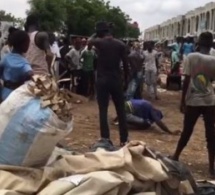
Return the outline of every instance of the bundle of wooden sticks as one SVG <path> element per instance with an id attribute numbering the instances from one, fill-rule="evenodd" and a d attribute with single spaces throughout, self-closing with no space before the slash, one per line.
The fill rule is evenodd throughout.
<path id="1" fill-rule="evenodd" d="M 52 77 L 48 76 L 43 76 L 35 75 L 32 80 L 29 84 L 28 87 L 32 94 L 41 99 L 41 107 L 45 108 L 49 107 L 58 117 L 61 121 L 68 122 L 72 120 L 72 103 L 74 100 L 73 94 L 69 91 L 64 89 L 60 90 L 56 82 Z"/>

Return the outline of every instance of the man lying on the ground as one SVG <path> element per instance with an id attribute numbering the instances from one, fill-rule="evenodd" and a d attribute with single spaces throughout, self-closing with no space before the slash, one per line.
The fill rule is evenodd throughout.
<path id="1" fill-rule="evenodd" d="M 140 100 L 132 100 L 128 101 L 125 103 L 126 115 L 127 123 L 130 125 L 134 126 L 139 129 L 143 129 L 145 130 L 149 128 L 154 123 L 163 131 L 170 134 L 175 135 L 176 135 L 180 134 L 180 130 L 171 131 L 167 126 L 162 120 L 163 119 L 163 115 L 161 111 L 157 109 L 148 101 L 142 99 Z M 115 119 L 113 124 L 117 124 L 117 119 Z"/>

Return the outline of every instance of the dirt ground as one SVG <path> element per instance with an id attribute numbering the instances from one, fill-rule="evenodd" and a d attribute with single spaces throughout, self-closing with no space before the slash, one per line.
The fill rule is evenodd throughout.
<path id="1" fill-rule="evenodd" d="M 73 110 L 75 121 L 75 126 L 73 131 L 69 137 L 65 139 L 65 143 L 74 151 L 83 152 L 89 151 L 89 147 L 99 139 L 99 128 L 98 109 L 97 105 L 95 101 L 74 106 L 74 112 Z M 193 135 L 187 147 L 184 151 L 181 157 L 181 161 L 185 162 L 191 169 L 196 179 L 206 179 L 208 175 L 207 172 L 208 168 L 207 159 L 207 155 L 205 139 L 203 122 L 204 121 L 200 118 L 197 124 Z M 130 130 L 130 140 L 140 140 L 146 142 L 150 147 L 155 149 L 165 154 L 170 155 L 174 152 L 179 136 L 175 136 L 164 134 L 155 126 L 146 131 Z M 161 109 L 164 115 L 164 120 L 168 125 L 170 129 L 175 130 L 182 129 L 183 115 L 179 112 L 180 92 L 165 91 L 165 92 L 160 93 L 161 100 L 154 102 L 155 105 L 160 109 Z M 112 103 L 110 103 L 109 116 L 110 122 L 111 136 L 113 141 L 115 145 L 119 145 L 118 128 L 111 124 L 113 119 L 115 115 L 115 111 Z"/>

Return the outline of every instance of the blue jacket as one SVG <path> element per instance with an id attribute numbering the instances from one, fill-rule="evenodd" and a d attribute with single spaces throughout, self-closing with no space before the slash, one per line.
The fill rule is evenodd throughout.
<path id="1" fill-rule="evenodd" d="M 154 108 L 152 104 L 148 101 L 142 99 L 140 100 L 139 100 L 134 99 L 130 101 L 132 108 L 132 114 L 145 120 L 149 120 L 152 123 L 157 122 L 162 120 L 163 116 L 162 112 L 161 111 Z"/>

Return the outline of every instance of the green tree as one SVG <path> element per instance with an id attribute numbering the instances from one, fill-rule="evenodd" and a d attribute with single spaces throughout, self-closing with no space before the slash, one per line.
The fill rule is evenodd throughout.
<path id="1" fill-rule="evenodd" d="M 23 29 L 24 28 L 25 20 L 22 18 L 16 18 L 15 23 L 15 24 L 18 28 Z"/>
<path id="2" fill-rule="evenodd" d="M 0 10 L 0 21 L 12 22 L 17 26 L 15 27 L 22 28 L 24 27 L 24 19 L 21 18 L 17 18 L 10 13 L 6 13 L 4 10 Z"/>
<path id="3" fill-rule="evenodd" d="M 107 13 L 106 20 L 112 22 L 113 22 L 114 26 L 114 33 L 116 37 L 124 37 L 126 35 L 127 25 L 127 19 L 125 15 L 125 13 L 123 13 L 119 7 L 111 7 L 108 11 Z"/>
<path id="4" fill-rule="evenodd" d="M 133 27 L 132 25 L 128 24 L 127 31 L 127 37 L 134 38 L 138 38 L 139 37 L 141 33 L 140 34 L 140 29 L 138 28 Z"/>
<path id="5" fill-rule="evenodd" d="M 66 24 L 68 28 L 69 33 L 74 34 L 78 34 L 87 36 L 91 35 L 94 31 L 95 23 L 100 20 L 106 20 L 105 16 L 107 11 L 106 5 L 105 5 L 104 1 L 98 0 L 70 0 L 72 1 L 68 1 L 67 8 L 67 17 Z"/>
<path id="6" fill-rule="evenodd" d="M 27 11 L 27 14 L 33 14 L 31 13 L 37 14 L 40 20 L 40 26 L 42 30 L 51 31 L 58 31 L 62 29 L 64 22 L 66 18 L 66 1 L 64 0 L 29 0 L 30 10 Z"/>
<path id="7" fill-rule="evenodd" d="M 110 6 L 110 2 L 107 2 L 103 0 L 29 0 L 30 8 L 29 13 L 35 13 L 39 15 L 41 22 L 41 26 L 43 30 L 52 31 L 61 31 L 63 27 L 70 34 L 76 34 L 86 36 L 90 36 L 94 32 L 95 24 L 98 21 L 104 20 L 105 21 L 112 22 L 114 25 L 114 32 L 116 37 L 124 37 L 128 34 L 137 37 L 138 35 L 134 33 L 135 30 L 129 28 L 128 24 L 131 20 L 129 16 L 124 13 L 119 7 Z"/>
<path id="8" fill-rule="evenodd" d="M 0 21 L 14 22 L 16 19 L 11 13 L 7 13 L 3 10 L 0 10 Z"/>
<path id="9" fill-rule="evenodd" d="M 114 7 L 110 6 L 110 2 L 106 2 L 102 0 L 70 0 L 72 1 L 68 1 L 67 10 L 67 19 L 66 23 L 68 28 L 69 33 L 76 34 L 78 34 L 87 36 L 91 35 L 94 32 L 95 24 L 98 21 L 104 20 L 105 21 L 112 22 L 114 25 L 114 32 L 115 36 L 120 37 L 124 37 L 126 34 L 128 20 L 131 19 L 118 7 Z"/>

